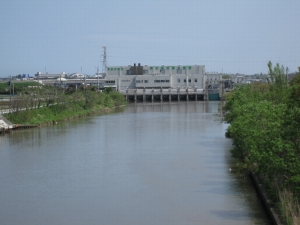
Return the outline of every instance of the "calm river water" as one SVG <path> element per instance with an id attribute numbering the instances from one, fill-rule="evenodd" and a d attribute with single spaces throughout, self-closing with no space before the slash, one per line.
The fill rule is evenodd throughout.
<path id="1" fill-rule="evenodd" d="M 57 125 L 18 131 L 0 137 L 0 225 L 7 225 L 97 225 L 189 225 L 200 224 L 227 225 L 270 224 L 250 181 L 237 173 L 232 165 L 234 163 L 230 157 L 231 140 L 223 137 L 227 126 L 215 121 L 213 114 L 217 112 L 221 102 L 182 102 L 180 103 L 150 103 L 130 104 L 124 111 L 105 115 L 95 115 L 57 124 Z"/>

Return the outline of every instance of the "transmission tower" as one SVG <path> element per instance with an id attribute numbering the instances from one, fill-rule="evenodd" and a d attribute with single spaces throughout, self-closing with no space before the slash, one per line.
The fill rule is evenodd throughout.
<path id="1" fill-rule="evenodd" d="M 103 56 L 102 61 L 102 72 L 104 78 L 106 75 L 107 60 L 106 47 L 106 46 L 101 47 L 103 48 L 103 53 L 102 58 Z"/>

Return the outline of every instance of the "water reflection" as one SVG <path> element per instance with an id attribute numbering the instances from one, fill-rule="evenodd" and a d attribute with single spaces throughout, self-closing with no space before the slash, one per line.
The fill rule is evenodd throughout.
<path id="1" fill-rule="evenodd" d="M 89 116 L 51 126 L 21 131 L 0 138 L 0 166 L 1 174 L 0 201 L 6 203 L 0 205 L 0 224 L 150 224 L 253 224 L 270 224 L 249 181 L 239 174 L 227 169 L 235 163 L 230 157 L 231 140 L 223 137 L 227 126 L 215 121 L 213 116 L 220 106 L 218 102 L 183 102 L 179 103 L 130 104 L 125 111 L 101 116 Z"/>

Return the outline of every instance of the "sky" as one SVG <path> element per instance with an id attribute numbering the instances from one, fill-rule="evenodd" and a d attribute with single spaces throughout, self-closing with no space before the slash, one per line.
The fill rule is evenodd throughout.
<path id="1" fill-rule="evenodd" d="M 0 10 L 0 77 L 14 76 L 20 74 L 28 74 L 32 76 L 38 72 L 59 73 L 63 72 L 70 73 L 81 72 L 88 75 L 94 75 L 98 67 L 102 68 L 103 45 L 107 50 L 107 66 L 125 66 L 140 63 L 144 65 L 205 65 L 207 72 L 239 73 L 248 75 L 268 72 L 267 61 L 288 67 L 290 72 L 296 72 L 300 63 L 300 0 L 162 0 L 34 0 L 2 0 Z"/>

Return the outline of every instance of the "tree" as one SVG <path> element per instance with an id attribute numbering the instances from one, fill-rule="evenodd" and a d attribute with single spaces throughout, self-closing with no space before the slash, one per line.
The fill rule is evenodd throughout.
<path id="1" fill-rule="evenodd" d="M 111 87 L 106 87 L 103 92 L 108 94 L 112 92 L 113 92 L 113 88 Z"/>
<path id="2" fill-rule="evenodd" d="M 222 79 L 230 79 L 231 76 L 227 74 L 223 74 L 222 77 Z"/>
<path id="3" fill-rule="evenodd" d="M 269 184 L 268 192 L 269 190 L 276 201 L 280 199 L 278 193 L 288 192 L 292 198 L 288 202 L 285 198 L 281 203 L 280 207 L 284 207 L 292 202 L 298 204 L 300 197 L 300 75 L 296 76 L 287 87 L 284 68 L 277 63 L 274 68 L 271 62 L 268 63 L 269 73 L 269 84 L 260 85 L 256 84 L 250 85 L 243 85 L 233 90 L 230 97 L 226 99 L 226 103 L 222 110 L 223 121 L 230 123 L 227 131 L 228 135 L 233 138 L 233 143 L 232 156 L 238 158 L 242 163 L 245 168 L 252 172 L 257 172 L 265 182 Z M 290 218 L 295 218 L 294 210 L 300 216 L 295 207 L 289 214 Z"/>
<path id="4" fill-rule="evenodd" d="M 268 83 L 271 83 L 275 85 L 276 87 L 281 88 L 286 88 L 287 84 L 287 82 L 286 77 L 284 73 L 285 73 L 285 69 L 283 65 L 280 66 L 277 62 L 273 69 L 272 67 L 272 63 L 270 60 L 268 63 L 269 73 L 270 77 L 267 79 Z"/>

